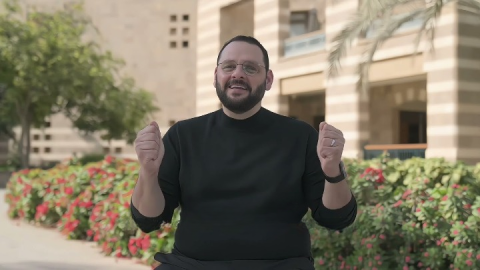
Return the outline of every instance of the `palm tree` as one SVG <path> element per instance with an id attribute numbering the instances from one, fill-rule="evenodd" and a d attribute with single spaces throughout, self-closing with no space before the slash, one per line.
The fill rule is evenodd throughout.
<path id="1" fill-rule="evenodd" d="M 459 10 L 464 10 L 477 13 L 480 13 L 480 0 L 362 0 L 360 7 L 352 19 L 333 40 L 333 45 L 328 57 L 329 66 L 328 71 L 328 76 L 333 77 L 337 74 L 341 59 L 345 54 L 352 41 L 356 39 L 374 25 L 381 20 L 381 27 L 377 30 L 358 65 L 358 72 L 360 76 L 359 82 L 359 86 L 363 93 L 368 92 L 368 87 L 369 68 L 373 60 L 374 55 L 378 48 L 387 40 L 392 37 L 397 30 L 404 24 L 413 20 L 421 20 L 422 24 L 415 41 L 415 55 L 423 35 L 427 35 L 431 46 L 430 47 L 433 51 L 433 42 L 435 31 L 435 22 L 442 12 L 443 8 L 448 5 L 457 4 Z M 401 7 L 408 10 L 400 16 L 393 16 L 394 11 Z"/>

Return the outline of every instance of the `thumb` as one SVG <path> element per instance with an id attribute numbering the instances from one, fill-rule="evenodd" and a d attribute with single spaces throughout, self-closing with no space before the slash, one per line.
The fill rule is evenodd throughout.
<path id="1" fill-rule="evenodd" d="M 321 122 L 319 126 L 319 132 L 322 132 L 324 128 L 327 124 L 326 122 Z"/>
<path id="2" fill-rule="evenodd" d="M 149 124 L 158 128 L 159 128 L 159 126 L 157 122 L 155 121 L 153 121 Z"/>

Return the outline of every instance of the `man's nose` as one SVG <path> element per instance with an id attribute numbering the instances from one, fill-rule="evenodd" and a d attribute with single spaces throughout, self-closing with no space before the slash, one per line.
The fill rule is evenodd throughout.
<path id="1" fill-rule="evenodd" d="M 243 70 L 243 66 L 241 65 L 237 65 L 235 70 L 233 71 L 232 76 L 232 77 L 237 78 L 244 78 L 245 74 L 245 72 Z"/>

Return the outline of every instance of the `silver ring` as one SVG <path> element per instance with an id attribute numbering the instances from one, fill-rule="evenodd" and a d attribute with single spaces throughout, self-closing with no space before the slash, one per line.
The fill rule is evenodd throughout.
<path id="1" fill-rule="evenodd" d="M 332 139 L 331 145 L 329 146 L 333 147 L 336 141 L 335 139 Z"/>

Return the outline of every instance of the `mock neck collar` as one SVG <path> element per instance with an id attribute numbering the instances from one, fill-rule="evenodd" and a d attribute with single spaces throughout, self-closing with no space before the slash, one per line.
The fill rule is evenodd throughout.
<path id="1" fill-rule="evenodd" d="M 237 128 L 245 130 L 251 130 L 253 131 L 264 128 L 270 125 L 268 117 L 272 113 L 263 107 L 261 107 L 260 110 L 253 115 L 245 119 L 237 119 L 230 117 L 221 109 L 218 110 L 217 113 L 219 120 L 219 124 L 230 127 Z"/>

